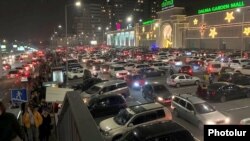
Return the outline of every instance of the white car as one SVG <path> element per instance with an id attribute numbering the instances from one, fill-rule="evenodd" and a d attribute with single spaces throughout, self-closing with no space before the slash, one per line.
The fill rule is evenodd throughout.
<path id="1" fill-rule="evenodd" d="M 84 73 L 85 72 L 81 69 L 72 69 L 72 70 L 68 72 L 68 78 L 71 79 L 75 79 L 83 77 Z"/>
<path id="2" fill-rule="evenodd" d="M 221 63 L 219 62 L 209 62 L 209 63 L 206 69 L 208 73 L 219 73 L 221 71 L 222 67 Z"/>
<path id="3" fill-rule="evenodd" d="M 150 66 L 155 69 L 165 68 L 167 68 L 171 67 L 167 64 L 163 62 L 158 62 L 160 63 L 154 63 Z"/>
<path id="4" fill-rule="evenodd" d="M 136 64 L 134 68 L 133 69 L 133 70 L 135 73 L 144 68 L 150 68 L 150 66 L 146 64 Z"/>
<path id="5" fill-rule="evenodd" d="M 250 66 L 248 66 L 250 65 L 246 66 L 240 69 L 236 69 L 235 72 L 238 72 L 245 75 L 250 75 Z"/>
<path id="6" fill-rule="evenodd" d="M 110 75 L 113 77 L 119 78 L 123 78 L 128 75 L 129 72 L 121 65 L 116 65 L 111 67 L 112 69 L 110 71 Z"/>
<path id="7" fill-rule="evenodd" d="M 244 118 L 246 119 L 242 119 L 240 122 L 241 125 L 250 125 L 250 118 Z"/>
<path id="8" fill-rule="evenodd" d="M 127 71 L 133 71 L 133 69 L 135 65 L 136 64 L 130 63 L 125 65 L 124 66 Z"/>
<path id="9" fill-rule="evenodd" d="M 230 63 L 230 67 L 236 69 L 241 69 L 243 66 L 248 64 L 249 62 L 250 64 L 250 60 L 246 59 L 233 59 Z"/>

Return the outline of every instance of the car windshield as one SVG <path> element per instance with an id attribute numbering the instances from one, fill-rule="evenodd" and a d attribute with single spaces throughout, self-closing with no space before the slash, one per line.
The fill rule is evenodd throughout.
<path id="1" fill-rule="evenodd" d="M 133 115 L 126 110 L 127 109 L 123 109 L 118 113 L 119 114 L 115 116 L 114 119 L 115 122 L 120 125 L 124 125 L 131 119 Z"/>
<path id="2" fill-rule="evenodd" d="M 124 67 L 117 67 L 113 69 L 116 71 L 126 70 L 124 68 Z"/>
<path id="3" fill-rule="evenodd" d="M 97 86 L 93 86 L 84 92 L 88 93 L 86 94 L 95 94 L 99 92 L 101 88 Z"/>
<path id="4" fill-rule="evenodd" d="M 213 107 L 206 102 L 202 103 L 194 104 L 194 106 L 196 110 L 199 114 L 204 114 L 216 111 Z"/>
<path id="5" fill-rule="evenodd" d="M 154 87 L 154 91 L 157 93 L 166 92 L 168 92 L 167 88 L 163 85 L 155 85 Z"/>
<path id="6" fill-rule="evenodd" d="M 174 79 L 178 76 L 177 75 L 173 75 L 169 78 Z"/>

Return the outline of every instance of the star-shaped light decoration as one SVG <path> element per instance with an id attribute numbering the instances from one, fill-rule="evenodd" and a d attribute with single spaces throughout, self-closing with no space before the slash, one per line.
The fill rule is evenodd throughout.
<path id="1" fill-rule="evenodd" d="M 193 20 L 193 24 L 196 25 L 198 24 L 198 20 L 196 18 Z"/>
<path id="2" fill-rule="evenodd" d="M 227 23 L 229 23 L 233 20 L 235 19 L 234 14 L 233 16 L 234 12 L 227 12 L 226 15 L 225 20 L 229 22 Z"/>
<path id="3" fill-rule="evenodd" d="M 243 34 L 246 34 L 244 35 L 249 36 L 250 34 L 250 27 L 246 27 L 248 28 L 244 28 L 244 30 Z"/>
<path id="4" fill-rule="evenodd" d="M 218 33 L 217 34 L 216 27 L 215 29 L 214 27 L 210 29 L 210 31 L 209 35 L 211 38 L 215 38 L 215 37 Z"/>

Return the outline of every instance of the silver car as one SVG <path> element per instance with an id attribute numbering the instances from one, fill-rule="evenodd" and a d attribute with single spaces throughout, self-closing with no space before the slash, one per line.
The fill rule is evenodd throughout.
<path id="1" fill-rule="evenodd" d="M 191 76 L 187 74 L 174 74 L 167 78 L 167 84 L 170 86 L 174 86 L 179 87 L 185 85 L 199 85 L 200 81 L 201 81 L 200 78 L 193 76 Z"/>
<path id="2" fill-rule="evenodd" d="M 225 124 L 229 124 L 230 120 L 231 119 L 218 111 L 212 106 L 208 103 L 201 99 L 195 96 L 187 94 L 181 94 L 183 95 L 179 95 L 173 96 L 171 107 L 173 110 L 173 112 L 174 116 L 183 118 L 184 119 L 195 125 L 196 125 L 201 129 L 203 129 L 203 125 L 208 125 Z"/>

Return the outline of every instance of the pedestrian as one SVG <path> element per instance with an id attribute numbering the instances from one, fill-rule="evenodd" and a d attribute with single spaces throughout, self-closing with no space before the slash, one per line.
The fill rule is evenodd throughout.
<path id="1" fill-rule="evenodd" d="M 22 140 L 26 139 L 25 138 L 24 132 L 23 132 L 21 127 L 19 123 L 18 122 L 17 118 L 14 114 L 6 112 L 6 109 L 3 103 L 0 100 L 0 141 L 12 141 L 14 140 L 18 137 Z"/>
<path id="2" fill-rule="evenodd" d="M 26 110 L 23 116 L 23 123 L 27 131 L 28 137 L 28 141 L 39 141 L 39 127 L 42 123 L 43 121 L 42 117 L 38 111 L 32 106 L 34 105 L 29 105 L 26 109 Z"/>
<path id="3" fill-rule="evenodd" d="M 43 122 L 39 128 L 40 133 L 39 135 L 40 141 L 48 141 L 49 139 L 49 138 L 51 131 L 52 126 L 51 125 L 51 118 L 47 108 L 45 108 L 42 110 L 42 114 Z"/>

